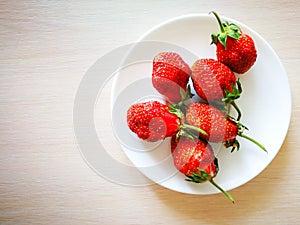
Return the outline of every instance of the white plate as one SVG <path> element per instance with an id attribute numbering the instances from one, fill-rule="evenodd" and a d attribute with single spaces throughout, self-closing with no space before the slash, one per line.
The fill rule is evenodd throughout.
<path id="1" fill-rule="evenodd" d="M 252 143 L 239 137 L 241 148 L 238 152 L 230 153 L 229 149 L 222 148 L 217 155 L 219 162 L 220 170 L 215 180 L 218 184 L 226 190 L 236 188 L 251 180 L 265 169 L 278 153 L 284 140 L 289 126 L 291 111 L 291 97 L 289 85 L 286 73 L 279 58 L 269 44 L 257 33 L 245 25 L 235 20 L 222 17 L 241 27 L 242 31 L 252 36 L 255 42 L 258 54 L 257 61 L 250 71 L 241 77 L 244 92 L 237 102 L 243 112 L 242 121 L 250 130 L 244 133 L 259 141 L 268 149 L 268 155 Z M 170 154 L 168 138 L 161 143 L 150 144 L 136 138 L 126 126 L 126 112 L 133 100 L 135 101 L 146 100 L 142 97 L 157 99 L 161 98 L 151 85 L 152 62 L 148 60 L 130 65 L 122 70 L 114 82 L 111 101 L 118 104 L 117 110 L 120 117 L 119 123 L 114 125 L 124 151 L 135 166 L 146 176 L 153 181 L 167 188 L 180 192 L 192 194 L 210 194 L 220 192 L 209 183 L 199 184 L 194 184 L 184 181 L 185 176 L 176 172 Z M 216 19 L 211 15 L 192 14 L 175 18 L 158 25 L 143 35 L 138 41 L 156 41 L 165 42 L 179 46 L 179 54 L 182 48 L 194 54 L 200 58 L 215 58 L 215 46 L 210 44 L 210 34 L 219 29 Z M 136 88 L 136 83 L 139 87 L 143 86 L 141 96 L 133 93 L 118 101 L 119 95 L 131 85 Z M 182 50 L 183 57 L 190 66 L 196 58 L 186 57 Z M 149 51 L 149 59 L 152 59 L 157 52 Z M 164 46 L 161 50 L 172 51 Z M 136 53 L 134 47 L 130 54 Z"/>

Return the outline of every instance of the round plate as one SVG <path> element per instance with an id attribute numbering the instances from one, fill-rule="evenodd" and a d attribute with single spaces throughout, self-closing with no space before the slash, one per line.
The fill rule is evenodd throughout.
<path id="1" fill-rule="evenodd" d="M 232 19 L 223 17 L 222 19 L 230 21 L 240 26 L 243 32 L 249 34 L 253 39 L 256 45 L 258 56 L 256 63 L 246 74 L 242 75 L 240 80 L 243 87 L 242 97 L 236 101 L 243 113 L 241 122 L 250 129 L 244 133 L 264 144 L 268 151 L 268 155 L 254 144 L 238 136 L 241 146 L 240 150 L 232 153 L 219 145 L 214 147 L 218 150 L 217 156 L 219 163 L 220 170 L 215 180 L 223 189 L 228 190 L 235 188 L 249 181 L 263 171 L 274 158 L 280 149 L 288 130 L 291 112 L 291 98 L 289 85 L 286 73 L 279 58 L 269 44 L 257 33 L 245 25 Z M 149 143 L 139 140 L 128 128 L 126 122 L 126 114 L 127 110 L 133 102 L 127 100 L 131 98 L 138 102 L 148 99 L 161 99 L 160 95 L 153 89 L 151 83 L 152 61 L 148 60 L 125 67 L 116 78 L 112 90 L 112 102 L 118 105 L 117 112 L 120 119 L 118 124 L 114 124 L 122 148 L 134 165 L 146 176 L 151 180 L 167 188 L 180 192 L 192 194 L 210 194 L 220 192 L 208 182 L 201 184 L 195 184 L 184 181 L 185 176 L 180 173 L 176 172 L 170 154 L 169 138 L 157 143 Z M 192 14 L 175 18 L 160 24 L 144 34 L 137 42 L 156 41 L 171 44 L 190 52 L 200 58 L 215 58 L 215 46 L 210 44 L 210 34 L 219 29 L 216 19 L 211 15 Z M 122 90 L 135 88 L 144 94 L 144 98 L 133 93 L 126 96 L 122 95 Z M 191 66 L 194 59 L 182 57 Z M 155 54 L 151 51 L 149 59 L 153 59 Z M 173 50 L 163 47 L 164 51 Z M 134 47 L 129 54 L 135 53 Z M 124 98 L 118 100 L 120 96 Z"/>

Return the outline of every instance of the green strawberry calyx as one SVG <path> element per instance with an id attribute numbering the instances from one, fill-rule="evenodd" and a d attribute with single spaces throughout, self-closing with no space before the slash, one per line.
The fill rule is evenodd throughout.
<path id="1" fill-rule="evenodd" d="M 173 104 L 171 105 L 170 106 L 171 110 L 170 108 L 169 112 L 176 115 L 179 119 L 180 117 L 180 123 L 178 131 L 176 135 L 177 137 L 184 136 L 189 137 L 193 139 L 199 137 L 193 132 L 204 134 L 202 135 L 207 135 L 207 133 L 203 130 L 199 128 L 185 123 L 184 118 L 184 112 L 183 114 L 182 109 L 178 108 L 179 107 L 178 104 Z"/>
<path id="2" fill-rule="evenodd" d="M 211 34 L 211 38 L 212 40 L 211 44 L 217 44 L 217 42 L 220 42 L 224 47 L 226 50 L 226 46 L 227 36 L 237 40 L 240 38 L 241 33 L 241 29 L 236 25 L 227 21 L 222 21 L 216 12 L 213 11 L 209 13 L 213 13 L 217 20 L 220 27 L 220 31 L 215 33 Z"/>
<path id="3" fill-rule="evenodd" d="M 217 184 L 213 179 L 213 177 L 204 170 L 198 169 L 200 171 L 196 173 L 195 172 L 190 175 L 186 175 L 187 177 L 185 180 L 189 182 L 199 183 L 203 183 L 207 181 L 208 181 L 219 190 L 233 203 L 235 203 L 235 201 L 233 197 L 226 191 Z M 214 163 L 216 167 L 216 174 L 218 173 L 219 169 L 218 165 L 218 161 L 217 158 L 215 158 Z"/>
<path id="4" fill-rule="evenodd" d="M 239 79 L 236 81 L 236 85 L 232 85 L 232 87 L 233 91 L 231 92 L 226 89 L 224 91 L 226 96 L 222 99 L 222 101 L 228 104 L 231 104 L 237 112 L 237 121 L 239 121 L 240 120 L 242 115 L 241 111 L 235 102 L 236 99 L 240 98 L 242 91 L 242 87 L 240 82 Z"/>
<path id="5" fill-rule="evenodd" d="M 232 87 L 233 91 L 231 92 L 226 89 L 224 89 L 226 96 L 221 100 L 226 103 L 231 103 L 229 102 L 237 99 L 240 98 L 242 92 L 242 88 L 241 83 L 238 78 L 237 82 L 236 80 L 236 85 L 232 85 Z"/>
<path id="6" fill-rule="evenodd" d="M 180 88 L 181 100 L 180 102 L 168 105 L 172 108 L 168 111 L 173 114 L 180 118 L 180 124 L 176 137 L 185 136 L 194 139 L 199 137 L 193 132 L 204 134 L 202 135 L 207 135 L 207 133 L 203 130 L 199 128 L 185 123 L 185 119 L 184 116 L 188 107 L 193 96 L 190 85 L 187 85 L 187 88 L 185 92 L 182 88 Z"/>
<path id="7" fill-rule="evenodd" d="M 171 105 L 179 109 L 183 112 L 185 113 L 186 110 L 191 100 L 194 95 L 195 94 L 192 94 L 190 85 L 187 85 L 186 90 L 186 91 L 182 88 L 180 86 L 180 93 L 181 99 L 178 103 L 174 103 Z"/>

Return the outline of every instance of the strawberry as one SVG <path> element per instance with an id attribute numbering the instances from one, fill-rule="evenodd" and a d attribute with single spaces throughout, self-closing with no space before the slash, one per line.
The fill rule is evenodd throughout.
<path id="1" fill-rule="evenodd" d="M 127 112 L 127 123 L 130 130 L 137 134 L 138 137 L 142 139 L 150 142 L 154 142 L 175 135 L 193 136 L 192 130 L 200 133 L 207 134 L 199 128 L 183 123 L 184 117 L 183 113 L 172 105 L 169 106 L 164 104 L 157 101 L 150 101 L 148 102 L 144 102 L 131 105 Z"/>
<path id="2" fill-rule="evenodd" d="M 177 169 L 182 173 L 190 177 L 193 173 L 197 173 L 199 169 L 204 170 L 213 178 L 217 175 L 215 164 L 211 165 L 213 162 L 215 157 L 211 146 L 207 143 L 199 139 L 194 139 L 182 136 L 178 138 L 173 136 L 171 140 L 171 151 L 173 155 L 174 159 L 174 164 Z"/>
<path id="3" fill-rule="evenodd" d="M 180 118 L 176 115 L 170 112 L 171 108 L 168 106 L 157 101 L 151 101 L 149 102 L 137 103 L 131 106 L 130 107 L 127 112 L 127 123 L 131 131 L 137 134 L 138 137 L 142 139 L 148 141 L 153 142 L 166 138 L 164 137 L 169 137 L 177 133 L 180 125 Z"/>
<path id="4" fill-rule="evenodd" d="M 246 73 L 254 64 L 257 58 L 257 53 L 253 39 L 249 35 L 242 33 L 241 29 L 237 25 L 227 22 L 229 21 L 222 22 L 217 13 L 216 12 L 212 12 L 215 16 L 219 24 L 220 28 L 220 32 L 214 33 L 211 36 L 212 40 L 212 44 L 216 44 L 216 53 L 218 60 L 226 65 L 234 72 L 241 74 Z"/>
<path id="5" fill-rule="evenodd" d="M 214 59 L 200 59 L 195 62 L 191 68 L 192 72 L 191 75 L 195 91 L 203 100 L 211 102 L 217 100 L 221 101 L 226 95 L 225 90 L 232 93 L 236 82 L 236 78 L 232 71 L 225 65 Z"/>
<path id="6" fill-rule="evenodd" d="M 239 150 L 240 145 L 236 138 L 238 135 L 249 140 L 258 145 L 262 150 L 266 151 L 265 147 L 253 139 L 243 134 L 244 129 L 248 129 L 246 127 L 221 111 L 214 107 L 204 103 L 193 103 L 189 105 L 189 106 L 186 112 L 186 119 L 187 123 L 193 126 L 197 127 L 205 132 L 207 134 L 201 133 L 199 134 L 201 137 L 209 141 L 218 143 L 219 142 L 223 142 L 227 148 L 228 147 L 232 146 L 234 151 L 236 146 Z"/>
<path id="7" fill-rule="evenodd" d="M 218 61 L 214 59 L 200 59 L 195 62 L 191 68 L 192 72 L 191 78 L 192 78 L 194 88 L 197 94 L 204 100 L 210 102 L 219 101 L 223 101 L 226 103 L 230 103 L 237 110 L 238 114 L 237 120 L 240 120 L 241 116 L 241 112 L 239 108 L 235 103 L 234 100 L 239 98 L 241 94 L 242 90 L 240 82 L 236 78 L 233 72 L 225 65 Z"/>
<path id="8" fill-rule="evenodd" d="M 219 186 L 214 182 L 213 178 L 217 175 L 218 171 L 218 162 L 214 155 L 213 151 L 210 145 L 202 140 L 198 139 L 194 139 L 187 137 L 182 136 L 178 138 L 173 136 L 171 140 L 171 150 L 175 167 L 182 173 L 187 176 L 186 180 L 190 182 L 201 183 L 208 181 L 226 195 L 228 199 L 234 203 L 234 200 L 230 194 L 225 191 Z"/>
<path id="9" fill-rule="evenodd" d="M 184 61 L 179 54 L 172 52 L 161 52 L 154 57 L 153 64 L 152 79 L 152 83 L 155 89 L 161 94 L 166 97 L 169 102 L 176 103 L 182 101 L 182 91 L 180 90 L 186 91 L 187 85 L 191 72 L 189 65 L 186 63 Z"/>

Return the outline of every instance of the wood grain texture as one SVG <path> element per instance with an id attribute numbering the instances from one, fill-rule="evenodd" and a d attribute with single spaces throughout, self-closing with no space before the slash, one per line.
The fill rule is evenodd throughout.
<path id="1" fill-rule="evenodd" d="M 300 24 L 300 2 L 296 0 L 282 1 L 277 0 L 267 1 L 252 0 L 246 1 L 169 1 L 31 1 L 10 1 L 2 0 L 0 4 L 0 189 L 0 224 L 273 224 L 300 224 L 299 208 L 300 204 L 300 153 L 298 149 L 300 136 L 300 114 L 299 101 L 300 79 L 299 75 L 300 53 L 300 33 L 298 28 Z M 291 87 L 293 99 L 292 119 L 287 137 L 279 153 L 272 163 L 257 178 L 230 192 L 238 201 L 236 205 L 229 204 L 223 195 L 195 196 L 182 194 L 165 189 L 158 185 L 139 187 L 129 187 L 110 182 L 99 176 L 88 167 L 77 148 L 73 130 L 73 103 L 78 86 L 87 69 L 100 57 L 114 48 L 133 42 L 143 33 L 158 23 L 176 16 L 189 13 L 206 13 L 214 9 L 222 14 L 239 20 L 257 31 L 269 42 L 281 59 L 286 69 Z M 115 156 L 120 160 L 126 160 L 111 132 L 107 132 L 106 142 L 114 151 Z M 105 123 L 102 128 L 111 131 L 110 123 Z M 109 103 L 109 89 L 103 94 Z M 108 112 L 103 112 L 103 118 L 109 118 Z"/>

